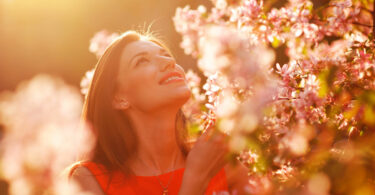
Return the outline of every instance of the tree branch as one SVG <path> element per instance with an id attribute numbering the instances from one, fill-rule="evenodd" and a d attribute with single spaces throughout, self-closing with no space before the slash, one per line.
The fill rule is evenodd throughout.
<path id="1" fill-rule="evenodd" d="M 365 11 L 371 14 L 373 13 L 373 11 L 369 9 L 364 7 L 360 7 L 360 9 Z"/>
<path id="2" fill-rule="evenodd" d="M 371 28 L 375 28 L 374 27 L 373 25 L 369 25 L 356 22 L 351 22 L 350 24 L 358 25 L 367 27 Z"/>
<path id="3" fill-rule="evenodd" d="M 369 25 L 357 22 L 351 22 L 345 23 L 347 22 L 342 22 L 340 23 L 347 24 L 359 25 L 362 26 L 372 28 L 374 29 L 375 27 L 374 25 Z M 319 20 L 321 19 L 312 18 L 312 21 L 319 22 L 328 22 L 325 20 Z M 374 14 L 373 17 L 375 16 Z"/>

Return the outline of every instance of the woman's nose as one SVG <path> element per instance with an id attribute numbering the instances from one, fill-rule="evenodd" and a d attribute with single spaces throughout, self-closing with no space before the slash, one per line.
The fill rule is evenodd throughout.
<path id="1" fill-rule="evenodd" d="M 166 71 L 168 69 L 174 69 L 176 64 L 175 60 L 171 57 L 165 57 L 162 61 L 162 71 Z"/>

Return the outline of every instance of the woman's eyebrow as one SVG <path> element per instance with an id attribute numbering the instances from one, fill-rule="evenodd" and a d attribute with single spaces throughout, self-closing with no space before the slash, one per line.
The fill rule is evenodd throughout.
<path id="1" fill-rule="evenodd" d="M 130 59 L 129 64 L 133 61 L 132 60 L 138 56 L 147 54 L 147 52 L 143 51 L 145 52 L 141 52 L 135 55 Z"/>

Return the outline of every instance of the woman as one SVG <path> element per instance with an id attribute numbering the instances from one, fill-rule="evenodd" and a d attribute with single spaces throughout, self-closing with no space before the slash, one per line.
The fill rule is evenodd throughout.
<path id="1" fill-rule="evenodd" d="M 237 189 L 239 193 L 243 193 L 243 187 L 247 181 L 247 169 L 239 163 L 234 167 L 228 164 L 226 158 L 228 150 L 224 134 L 207 131 L 199 138 L 191 149 L 187 143 L 184 116 L 181 110 L 182 105 L 190 98 L 190 91 L 186 83 L 184 71 L 182 67 L 178 65 L 172 55 L 162 42 L 150 36 L 142 35 L 133 31 L 125 32 L 108 47 L 98 62 L 95 71 L 85 102 L 83 112 L 83 119 L 91 124 L 97 137 L 97 142 L 91 157 L 88 161 L 76 164 L 71 172 L 71 177 L 79 182 L 83 189 L 98 194 L 210 194 L 221 191 Z"/>

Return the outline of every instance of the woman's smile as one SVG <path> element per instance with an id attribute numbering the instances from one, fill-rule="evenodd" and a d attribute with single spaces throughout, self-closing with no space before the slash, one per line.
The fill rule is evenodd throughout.
<path id="1" fill-rule="evenodd" d="M 169 73 L 164 76 L 163 77 L 160 81 L 159 84 L 163 85 L 176 82 L 185 81 L 185 80 L 182 74 L 181 74 L 177 72 L 171 72 Z"/>
<path id="2" fill-rule="evenodd" d="M 181 82 L 182 80 L 182 82 L 186 81 L 182 78 L 178 77 L 170 77 L 170 78 L 161 83 L 161 85 L 164 85 L 177 82 Z"/>

